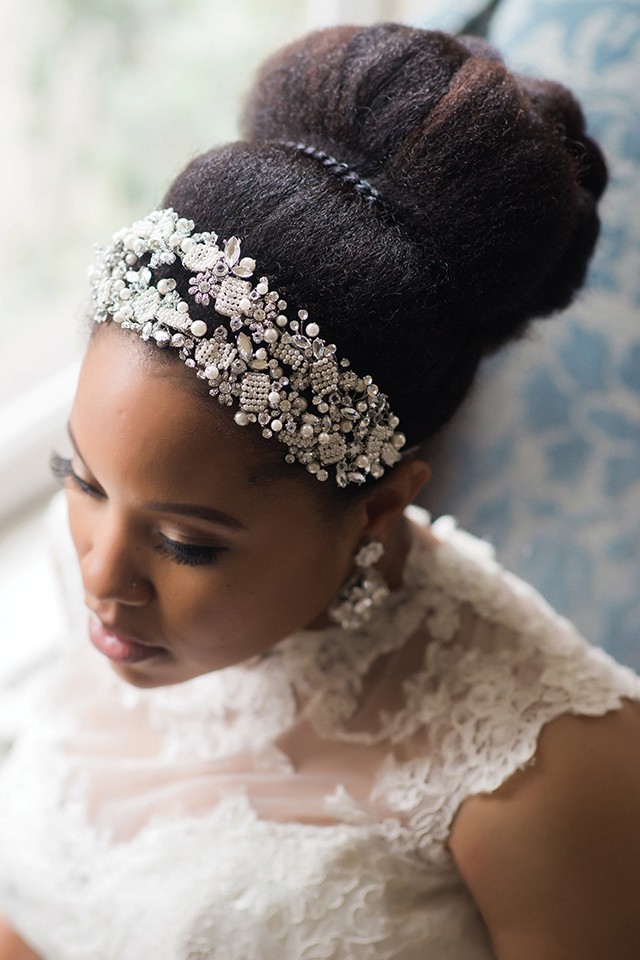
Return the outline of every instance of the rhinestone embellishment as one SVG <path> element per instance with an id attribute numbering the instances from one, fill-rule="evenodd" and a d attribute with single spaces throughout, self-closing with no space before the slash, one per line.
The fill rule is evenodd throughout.
<path id="1" fill-rule="evenodd" d="M 169 208 L 158 210 L 115 234 L 109 248 L 97 250 L 91 274 L 94 322 L 113 321 L 161 347 L 177 348 L 181 359 L 208 383 L 209 393 L 225 406 L 238 406 L 234 418 L 240 427 L 257 422 L 265 437 L 277 439 L 288 447 L 286 462 L 301 462 L 319 481 L 326 481 L 331 466 L 338 486 L 364 483 L 368 476 L 379 478 L 400 459 L 405 440 L 386 397 L 369 376 L 359 377 L 345 358 L 336 358 L 336 346 L 322 339 L 319 327 L 302 308 L 290 319 L 287 304 L 264 276 L 255 278 L 256 262 L 250 257 L 241 257 L 241 240 L 233 236 L 221 245 L 213 232 L 194 233 L 195 224 Z M 206 321 L 189 317 L 189 303 L 178 294 L 175 280 L 167 277 L 153 283 L 153 270 L 178 261 L 190 272 L 188 295 L 194 302 L 209 309 L 211 316 Z"/>

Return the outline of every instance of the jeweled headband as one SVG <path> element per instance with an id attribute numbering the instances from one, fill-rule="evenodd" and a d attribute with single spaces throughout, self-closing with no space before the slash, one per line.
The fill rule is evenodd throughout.
<path id="1" fill-rule="evenodd" d="M 209 385 L 209 393 L 225 406 L 237 405 L 234 422 L 242 426 L 257 422 L 266 438 L 274 437 L 288 446 L 285 461 L 302 463 L 318 480 L 325 481 L 333 467 L 338 486 L 364 483 L 368 476 L 378 478 L 399 460 L 405 441 L 387 398 L 369 376 L 360 376 L 351 370 L 349 360 L 337 356 L 336 347 L 321 338 L 319 327 L 302 308 L 290 319 L 291 310 L 266 277 L 255 278 L 255 260 L 241 256 L 241 241 L 233 236 L 220 246 L 215 232 L 194 233 L 194 223 L 169 208 L 151 212 L 147 217 L 116 233 L 109 248 L 98 250 L 91 274 L 95 323 L 112 321 L 161 347 L 174 347 L 187 366 Z M 211 319 L 191 319 L 188 301 L 181 298 L 171 277 L 154 280 L 153 270 L 178 261 L 192 274 L 187 294 L 195 303 L 211 308 Z"/>

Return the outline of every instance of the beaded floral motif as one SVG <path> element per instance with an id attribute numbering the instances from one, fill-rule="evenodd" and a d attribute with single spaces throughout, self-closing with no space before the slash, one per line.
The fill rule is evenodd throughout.
<path id="1" fill-rule="evenodd" d="M 237 405 L 235 420 L 238 425 L 259 424 L 265 438 L 275 437 L 288 447 L 286 462 L 300 462 L 320 481 L 326 480 L 332 467 L 338 486 L 364 483 L 368 476 L 378 478 L 399 460 L 405 440 L 387 399 L 370 377 L 354 374 L 347 359 L 337 357 L 336 347 L 320 337 L 319 327 L 302 308 L 292 320 L 285 312 L 289 306 L 276 290 L 271 290 L 268 277 L 253 278 L 257 263 L 250 257 L 241 257 L 241 241 L 233 236 L 221 246 L 214 232 L 194 233 L 195 225 L 169 208 L 157 211 L 115 234 L 111 246 L 98 252 L 92 275 L 94 319 L 98 324 L 111 320 L 161 347 L 177 348 L 181 359 L 208 383 L 209 393 L 225 406 Z M 172 278 L 163 278 L 154 283 L 153 270 L 179 261 L 192 273 L 187 294 L 198 304 L 212 309 L 211 320 L 193 319 Z"/>

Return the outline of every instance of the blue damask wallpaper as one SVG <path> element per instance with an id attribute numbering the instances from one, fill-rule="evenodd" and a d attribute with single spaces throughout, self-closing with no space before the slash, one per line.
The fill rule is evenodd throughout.
<path id="1" fill-rule="evenodd" d="M 539 323 L 527 340 L 487 363 L 469 405 L 430 452 L 435 476 L 423 500 L 434 514 L 454 513 L 464 527 L 493 541 L 503 563 L 538 587 L 556 608 L 573 619 L 591 639 L 603 645 L 619 659 L 640 669 L 640 254 L 640 4 L 635 0 L 499 0 L 490 23 L 487 37 L 502 51 L 509 66 L 524 72 L 548 76 L 568 84 L 582 99 L 591 129 L 607 153 L 612 180 L 602 210 L 603 232 L 587 286 L 575 304 L 562 315 Z M 439 26 L 437 4 L 430 10 L 431 25 Z"/>

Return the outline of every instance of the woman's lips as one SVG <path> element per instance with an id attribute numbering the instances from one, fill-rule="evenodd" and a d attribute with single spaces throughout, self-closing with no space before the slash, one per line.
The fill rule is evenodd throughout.
<path id="1" fill-rule="evenodd" d="M 145 644 L 118 633 L 106 627 L 95 617 L 91 616 L 89 622 L 89 638 L 94 647 L 101 653 L 117 663 L 137 663 L 157 656 L 164 651 L 162 647 Z"/>

